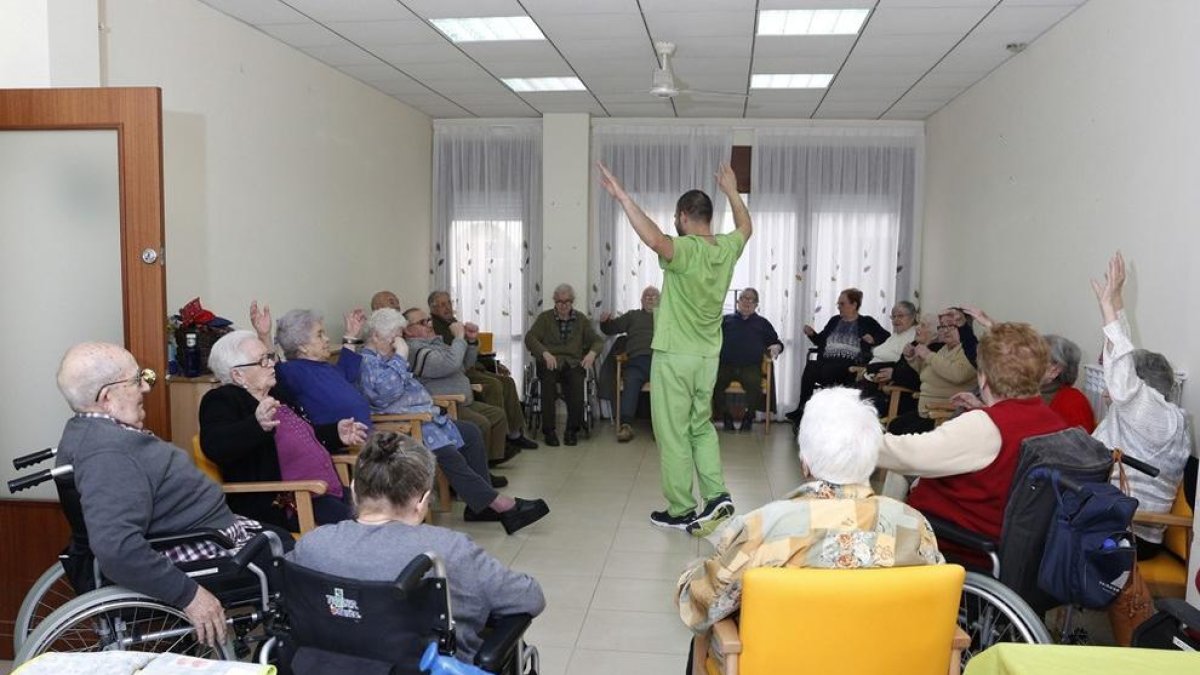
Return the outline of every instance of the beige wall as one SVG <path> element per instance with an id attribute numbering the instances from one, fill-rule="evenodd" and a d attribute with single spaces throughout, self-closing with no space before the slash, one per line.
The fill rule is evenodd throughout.
<path id="1" fill-rule="evenodd" d="M 547 114 L 543 116 L 543 227 L 542 243 L 543 261 L 542 288 L 545 308 L 552 308 L 554 288 L 563 283 L 570 283 L 577 293 L 576 309 L 586 312 L 591 310 L 588 276 L 590 163 L 590 118 L 586 113 L 578 114 Z"/>
<path id="2" fill-rule="evenodd" d="M 107 84 L 114 86 L 156 85 L 163 89 L 168 308 L 172 312 L 193 296 L 201 296 L 205 306 L 242 324 L 251 297 L 269 301 L 277 316 L 291 307 L 312 307 L 327 313 L 331 336 L 341 335 L 340 315 L 351 306 L 365 304 L 373 292 L 384 286 L 418 298 L 428 292 L 432 125 L 428 117 L 194 0 L 107 2 Z"/>
<path id="3" fill-rule="evenodd" d="M 927 306 L 977 302 L 998 318 L 1028 320 L 1044 331 L 1060 333 L 1080 343 L 1087 362 L 1095 362 L 1100 343 L 1099 312 L 1087 279 L 1100 277 L 1111 252 L 1120 248 L 1132 266 L 1126 294 L 1138 345 L 1165 353 L 1176 367 L 1188 371 L 1193 381 L 1185 389 L 1185 404 L 1193 415 L 1200 410 L 1200 352 L 1193 346 L 1200 327 L 1196 255 L 1200 248 L 1200 138 L 1197 128 L 1200 88 L 1196 87 L 1200 48 L 1193 31 L 1200 22 L 1200 3 L 1181 0 L 1155 2 L 1153 13 L 1134 0 L 1092 0 L 994 73 L 928 120 L 923 290 Z"/>

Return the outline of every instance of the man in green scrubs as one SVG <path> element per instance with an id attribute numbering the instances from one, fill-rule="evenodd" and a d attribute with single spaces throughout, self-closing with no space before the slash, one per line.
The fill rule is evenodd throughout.
<path id="1" fill-rule="evenodd" d="M 664 276 L 662 295 L 656 319 L 651 370 L 651 407 L 653 428 L 659 444 L 663 492 L 668 509 L 650 513 L 651 524 L 685 530 L 698 536 L 706 536 L 733 513 L 734 507 L 724 483 L 717 432 L 711 421 L 711 403 L 722 341 L 723 302 L 737 261 L 753 230 L 749 213 L 738 192 L 733 170 L 723 163 L 716 176 L 719 187 L 731 204 L 736 230 L 730 234 L 712 235 L 712 200 L 701 190 L 689 190 L 678 199 L 674 220 L 679 237 L 667 236 L 636 204 L 605 165 L 598 163 L 602 185 L 620 204 L 641 240 L 657 254 Z M 698 475 L 703 508 L 697 514 L 693 488 L 693 474 Z"/>

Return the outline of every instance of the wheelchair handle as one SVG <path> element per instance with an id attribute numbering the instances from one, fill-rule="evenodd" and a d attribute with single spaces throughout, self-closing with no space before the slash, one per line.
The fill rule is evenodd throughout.
<path id="1" fill-rule="evenodd" d="M 57 448 L 51 447 L 23 456 L 17 457 L 12 460 L 15 469 L 20 470 L 39 463 L 55 456 L 57 452 Z"/>
<path id="2" fill-rule="evenodd" d="M 407 564 L 395 581 L 395 585 L 402 597 L 407 595 L 414 590 L 430 569 L 434 569 L 436 575 L 442 578 L 446 577 L 444 564 L 436 553 L 429 551 L 417 556 Z"/>
<path id="3" fill-rule="evenodd" d="M 1121 458 L 1121 462 L 1136 470 L 1153 478 L 1159 476 L 1160 469 L 1143 461 L 1129 455 L 1122 453 Z"/>
<path id="4" fill-rule="evenodd" d="M 8 481 L 7 485 L 10 493 L 14 494 L 60 476 L 72 474 L 73 469 L 72 465 L 63 465 L 63 466 L 40 470 L 30 475 L 24 476 Z"/>
<path id="5" fill-rule="evenodd" d="M 264 547 L 269 547 L 273 558 L 281 558 L 284 554 L 282 545 L 277 535 L 271 531 L 263 531 L 254 538 L 233 556 L 233 562 L 239 569 L 243 569 L 257 557 Z"/>

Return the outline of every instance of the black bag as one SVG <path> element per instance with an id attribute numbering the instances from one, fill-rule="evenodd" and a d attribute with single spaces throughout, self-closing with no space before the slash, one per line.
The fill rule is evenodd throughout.
<path id="1" fill-rule="evenodd" d="M 1139 502 L 1109 483 L 1083 483 L 1072 489 L 1060 485 L 1058 471 L 1049 471 L 1058 505 L 1046 540 L 1038 577 L 1039 588 L 1061 603 L 1097 609 L 1107 607 L 1127 584 L 1136 558 L 1134 539 L 1129 527 Z"/>

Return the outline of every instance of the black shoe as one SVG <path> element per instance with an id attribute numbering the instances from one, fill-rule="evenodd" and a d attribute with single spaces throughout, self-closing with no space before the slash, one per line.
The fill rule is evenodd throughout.
<path id="1" fill-rule="evenodd" d="M 794 424 L 798 424 L 802 417 L 804 412 L 803 407 L 798 407 L 785 415 L 786 418 Z"/>
<path id="2" fill-rule="evenodd" d="M 662 527 L 672 528 L 686 531 L 690 525 L 694 522 L 695 516 L 694 510 L 680 516 L 671 516 L 667 510 L 655 511 L 650 514 L 650 520 L 651 524 Z"/>
<path id="3" fill-rule="evenodd" d="M 473 511 L 470 507 L 465 507 L 463 514 L 463 519 L 467 522 L 500 522 L 503 515 L 488 507 L 478 512 Z"/>
<path id="4" fill-rule="evenodd" d="M 723 427 L 724 431 L 728 432 L 732 432 L 736 431 L 732 417 L 729 413 L 725 413 L 723 417 Z"/>
<path id="5" fill-rule="evenodd" d="M 507 534 L 511 535 L 523 528 L 539 520 L 548 514 L 550 510 L 544 500 L 540 499 L 529 500 L 516 498 L 516 505 L 508 511 L 501 513 L 499 518 Z"/>
<path id="6" fill-rule="evenodd" d="M 570 446 L 576 446 L 578 442 L 578 432 L 573 430 L 569 430 L 565 432 L 564 439 L 565 445 Z"/>
<path id="7" fill-rule="evenodd" d="M 755 416 L 754 412 L 747 411 L 743 416 L 739 430 L 743 432 L 751 430 L 754 422 Z"/>
<path id="8" fill-rule="evenodd" d="M 499 459 L 489 460 L 487 463 L 489 468 L 500 466 L 514 458 L 521 453 L 521 449 L 520 448 L 511 444 L 506 444 L 505 453 L 503 457 Z"/>
<path id="9" fill-rule="evenodd" d="M 552 429 L 543 431 L 545 445 L 552 447 L 558 447 L 560 444 L 555 430 Z"/>
<path id="10" fill-rule="evenodd" d="M 502 488 L 506 487 L 509 483 L 508 479 L 503 476 L 489 473 L 490 482 L 493 488 Z"/>
<path id="11" fill-rule="evenodd" d="M 507 443 L 521 450 L 529 450 L 536 449 L 539 447 L 538 443 L 522 435 L 521 435 L 516 438 L 508 438 Z"/>

